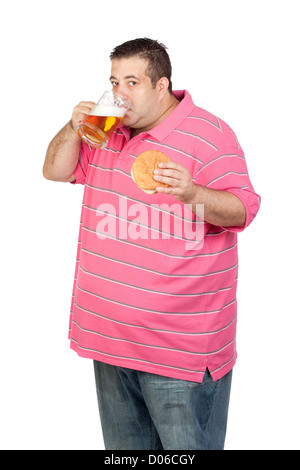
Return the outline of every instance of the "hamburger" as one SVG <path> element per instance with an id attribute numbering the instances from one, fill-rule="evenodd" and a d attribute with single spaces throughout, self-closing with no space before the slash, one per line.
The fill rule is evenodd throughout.
<path id="1" fill-rule="evenodd" d="M 154 171 L 159 168 L 159 163 L 164 162 L 169 162 L 171 161 L 169 157 L 163 153 L 155 150 L 152 150 L 141 153 L 136 159 L 131 169 L 131 174 L 134 181 L 138 187 L 148 194 L 156 194 L 156 187 L 169 187 L 169 185 L 159 182 L 154 179 Z"/>

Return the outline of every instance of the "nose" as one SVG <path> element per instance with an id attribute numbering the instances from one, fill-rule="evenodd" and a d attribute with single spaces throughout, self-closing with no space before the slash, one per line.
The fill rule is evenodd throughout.
<path id="1" fill-rule="evenodd" d="M 125 87 L 121 86 L 123 85 L 119 85 L 115 88 L 115 92 L 116 91 L 120 94 L 127 100 L 128 100 L 128 94 L 126 94 Z"/>
<path id="2" fill-rule="evenodd" d="M 120 95 L 126 100 L 126 104 L 128 108 L 129 109 L 133 109 L 133 105 L 129 97 L 128 93 L 126 93 L 125 87 L 122 86 L 122 85 L 118 85 L 113 88 L 114 92 L 116 92 Z"/>

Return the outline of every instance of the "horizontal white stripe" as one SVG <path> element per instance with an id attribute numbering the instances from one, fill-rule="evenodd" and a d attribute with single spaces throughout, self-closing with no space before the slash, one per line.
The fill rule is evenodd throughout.
<path id="1" fill-rule="evenodd" d="M 249 175 L 245 172 L 241 173 L 232 171 L 229 171 L 212 180 L 207 184 L 205 186 L 207 187 L 219 180 L 224 178 L 229 175 L 233 174 L 239 176 L 247 176 Z"/>
<path id="2" fill-rule="evenodd" d="M 237 245 L 237 241 L 233 245 L 219 252 L 211 253 L 195 253 L 188 255 L 183 256 L 166 253 L 159 250 L 155 250 L 155 249 L 134 243 L 131 241 L 117 238 L 107 234 L 104 234 L 106 238 L 117 241 L 124 244 L 131 245 L 142 250 L 148 251 L 160 254 L 166 257 L 178 259 L 183 259 L 209 257 L 218 256 L 216 255 L 222 254 L 234 249 Z M 91 229 L 82 225 L 80 226 L 84 230 L 97 235 L 96 230 Z"/>
<path id="3" fill-rule="evenodd" d="M 156 363 L 152 361 L 148 361 L 140 359 L 131 358 L 127 357 L 114 355 L 107 353 L 102 352 L 98 350 L 83 347 L 74 339 L 70 337 L 70 341 L 74 343 L 80 349 L 84 351 L 88 351 L 93 352 L 100 354 L 105 357 L 118 358 L 124 361 L 133 361 L 153 365 L 169 369 L 176 371 L 182 371 L 195 373 L 199 374 L 204 375 L 206 371 L 206 366 L 204 366 L 205 370 L 204 371 L 198 370 L 187 369 L 174 366 Z M 225 367 L 236 358 L 236 352 L 228 361 L 227 361 L 215 369 L 210 369 L 210 373 L 214 373 Z"/>
<path id="4" fill-rule="evenodd" d="M 200 120 L 204 121 L 211 125 L 215 128 L 222 132 L 222 130 L 219 121 L 216 117 L 212 115 L 216 120 L 217 122 L 217 124 L 214 123 L 210 121 L 210 120 L 200 116 L 187 116 L 187 119 L 191 119 Z"/>
<path id="5" fill-rule="evenodd" d="M 225 154 L 220 156 L 219 156 L 214 159 L 210 161 L 204 165 L 198 170 L 197 175 L 199 174 L 206 168 L 210 165 L 222 159 L 227 158 L 238 158 L 243 160 L 244 162 L 246 157 L 235 154 Z"/>
<path id="6" fill-rule="evenodd" d="M 198 135 L 194 134 L 184 131 L 177 129 L 176 129 L 173 131 L 186 135 L 190 137 L 195 138 L 203 142 L 211 147 L 215 150 L 218 150 L 218 147 L 217 147 L 213 144 L 207 140 L 202 137 Z"/>
<path id="7" fill-rule="evenodd" d="M 164 368 L 170 369 L 195 373 L 203 374 L 206 372 L 205 371 L 189 369 L 158 363 L 151 361 L 144 360 L 139 358 L 134 358 L 106 353 L 99 350 L 84 347 L 79 344 L 75 339 L 71 338 L 70 337 L 70 341 L 74 342 L 77 346 L 78 348 L 83 350 L 86 351 L 94 352 L 102 355 L 108 357 L 120 359 L 127 361 L 131 361 L 143 363 L 158 366 Z"/>
<path id="8" fill-rule="evenodd" d="M 207 356 L 215 354 L 220 352 L 230 345 L 235 339 L 235 337 L 226 344 L 219 349 L 214 351 L 206 352 L 201 352 L 197 351 L 197 352 L 168 347 L 166 346 L 151 345 L 146 343 L 142 343 L 126 339 L 127 338 L 119 338 L 108 335 L 95 331 L 90 330 L 82 327 L 74 320 L 71 322 L 76 325 L 80 330 L 86 332 L 84 333 L 100 336 L 107 339 L 114 341 L 123 342 L 143 347 L 148 348 L 159 350 L 164 350 L 177 352 L 186 354 L 190 355 L 201 356 Z M 236 319 L 236 316 L 231 323 L 227 327 L 222 330 L 229 328 L 233 324 Z"/>
<path id="9" fill-rule="evenodd" d="M 139 199 L 133 198 L 123 194 L 117 191 L 95 186 L 88 184 L 85 185 L 91 189 L 91 190 L 95 190 L 101 192 L 115 195 L 123 199 L 133 202 L 137 204 L 141 204 L 154 211 L 157 211 L 165 213 L 171 216 L 180 220 L 192 223 L 199 223 L 197 224 L 204 223 L 200 220 L 195 220 L 192 218 L 185 217 L 189 213 L 184 211 L 184 205 L 183 207 L 182 214 L 177 214 L 171 211 L 169 211 L 164 207 L 165 205 L 164 203 L 158 204 L 154 204 L 148 203 Z M 82 206 L 92 210 L 98 210 L 83 203 Z M 175 201 L 174 204 L 176 205 L 181 203 Z M 172 208 L 173 203 L 170 207 Z"/>
<path id="10" fill-rule="evenodd" d="M 180 240 L 186 242 L 199 242 L 199 239 L 191 238 L 187 238 L 183 237 L 178 234 L 174 233 L 170 233 L 154 227 L 148 224 L 144 224 L 139 221 L 137 223 L 135 219 L 126 218 L 114 213 L 108 212 L 105 207 L 105 210 L 101 210 L 101 205 L 96 209 L 91 207 L 84 204 L 84 208 L 93 212 L 96 212 L 99 217 L 101 215 L 113 217 L 116 221 L 115 223 L 118 224 L 118 221 L 123 221 L 131 225 L 135 225 L 137 227 L 142 227 L 146 229 L 150 240 L 152 238 L 151 235 L 152 232 L 158 233 L 166 237 L 163 239 L 173 239 Z M 172 218 L 176 218 L 179 222 L 192 224 L 193 230 L 193 235 L 198 229 L 202 234 L 203 230 L 204 221 L 200 220 L 191 221 L 172 212 L 169 212 L 165 210 L 161 210 L 155 206 L 151 207 L 151 211 L 153 210 L 163 212 L 170 217 L 169 222 L 169 229 L 172 225 Z M 184 232 L 184 226 L 180 225 L 178 231 Z M 106 233 L 104 233 L 98 231 L 96 232 L 106 237 Z M 149 214 L 149 219 L 148 218 L 145 219 L 151 222 L 151 214 Z"/>
<path id="11" fill-rule="evenodd" d="M 167 273 L 155 270 L 131 263 L 123 261 L 113 258 L 107 256 L 103 254 L 101 254 L 82 248 L 82 251 L 97 257 L 111 261 L 121 265 L 128 266 L 140 270 L 152 273 L 161 276 L 169 278 L 194 278 L 198 279 L 199 278 L 203 278 L 224 273 L 230 271 L 238 266 L 238 261 L 234 265 L 219 271 L 211 272 L 203 274 L 177 274 Z"/>
<path id="12" fill-rule="evenodd" d="M 188 153 L 183 151 L 183 150 L 155 141 L 154 141 L 150 139 L 144 139 L 140 141 L 143 142 L 148 142 L 154 145 L 172 150 L 182 154 L 200 163 L 203 163 L 203 161 L 199 158 L 194 155 Z"/>
<path id="13" fill-rule="evenodd" d="M 156 310 L 143 307 L 139 307 L 112 299 L 99 294 L 95 294 L 86 290 L 82 288 L 76 282 L 76 288 L 85 293 L 92 296 L 96 297 L 113 304 L 124 306 L 124 307 L 136 310 L 141 311 L 149 312 L 161 315 L 166 315 L 187 316 L 209 315 L 219 313 L 226 308 L 236 302 L 236 300 L 222 306 L 219 310 L 200 312 L 192 312 L 188 313 L 184 312 L 164 312 Z M 95 316 L 98 314 L 94 312 Z"/>
<path id="14" fill-rule="evenodd" d="M 185 294 L 181 293 L 176 293 L 159 291 L 146 288 L 143 286 L 138 286 L 134 285 L 121 281 L 97 274 L 91 272 L 84 269 L 79 265 L 79 268 L 84 274 L 89 275 L 108 282 L 126 287 L 133 289 L 139 290 L 143 292 L 146 292 L 158 295 L 168 296 L 181 298 L 198 297 L 209 295 L 214 295 L 219 293 L 228 291 L 232 289 L 235 283 L 231 286 L 221 288 L 215 291 L 202 292 L 196 293 L 189 293 Z"/>

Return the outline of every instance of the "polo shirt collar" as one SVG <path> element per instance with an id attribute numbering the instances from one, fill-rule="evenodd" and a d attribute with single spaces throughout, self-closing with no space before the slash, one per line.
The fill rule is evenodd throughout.
<path id="1" fill-rule="evenodd" d="M 192 110 L 195 106 L 191 96 L 185 89 L 181 91 L 174 91 L 173 94 L 180 102 L 171 114 L 161 123 L 159 125 L 148 131 L 148 134 L 155 138 L 157 140 L 161 142 L 190 114 Z"/>
<path id="2" fill-rule="evenodd" d="M 145 133 L 151 136 L 160 142 L 164 140 L 191 112 L 195 106 L 191 96 L 185 89 L 181 91 L 174 91 L 173 94 L 180 102 L 173 112 L 162 122 L 158 125 Z M 121 125 L 120 130 L 124 133 L 125 137 L 129 135 L 129 129 Z"/>

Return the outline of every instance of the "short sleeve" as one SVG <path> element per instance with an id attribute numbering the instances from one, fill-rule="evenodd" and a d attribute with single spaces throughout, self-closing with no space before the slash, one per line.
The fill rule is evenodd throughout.
<path id="1" fill-rule="evenodd" d="M 219 150 L 212 154 L 198 171 L 195 182 L 210 189 L 227 191 L 238 197 L 244 205 L 246 212 L 246 222 L 244 227 L 223 227 L 227 230 L 234 232 L 241 232 L 253 221 L 260 207 L 261 197 L 255 192 L 249 177 L 247 166 L 244 154 L 241 148 L 229 147 L 222 150 Z"/>
<path id="2" fill-rule="evenodd" d="M 82 141 L 80 149 L 79 157 L 77 165 L 74 172 L 74 175 L 76 179 L 73 183 L 76 184 L 85 184 L 87 171 L 92 151 L 91 147 Z"/>

